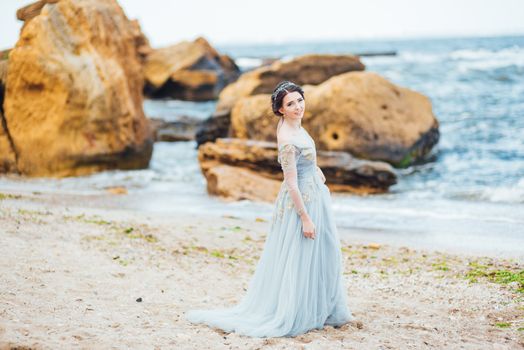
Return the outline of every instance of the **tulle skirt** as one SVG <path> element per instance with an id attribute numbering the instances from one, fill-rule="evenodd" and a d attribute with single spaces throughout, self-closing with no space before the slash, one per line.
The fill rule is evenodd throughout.
<path id="1" fill-rule="evenodd" d="M 328 188 L 321 180 L 319 174 L 315 172 L 299 179 L 299 187 L 308 212 L 316 228 L 316 237 L 313 241 L 303 236 L 301 221 L 295 210 L 285 184 L 283 183 L 275 203 L 271 225 L 262 254 L 249 283 L 247 291 L 240 303 L 229 308 L 209 310 L 191 310 L 186 313 L 186 319 L 193 323 L 202 323 L 227 331 L 253 337 L 268 337 L 295 336 L 313 329 L 321 329 L 325 325 L 341 326 L 354 318 L 347 305 L 346 293 L 342 273 L 341 247 L 331 207 L 331 196 Z"/>

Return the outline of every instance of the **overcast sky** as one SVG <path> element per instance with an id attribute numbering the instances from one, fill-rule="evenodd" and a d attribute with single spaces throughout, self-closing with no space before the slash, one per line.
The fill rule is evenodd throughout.
<path id="1" fill-rule="evenodd" d="M 364 1 L 316 0 L 285 1 L 281 0 L 249 1 L 231 0 L 119 0 L 129 18 L 138 18 L 143 30 L 155 47 L 164 46 L 183 40 L 190 40 L 203 35 L 213 44 L 271 42 L 342 39 L 379 38 L 473 36 L 487 36 L 511 34 L 524 34 L 524 0 L 368 0 Z M 21 23 L 15 18 L 16 9 L 32 2 L 24 0 L 0 0 L 0 49 L 12 47 L 16 43 Z"/>

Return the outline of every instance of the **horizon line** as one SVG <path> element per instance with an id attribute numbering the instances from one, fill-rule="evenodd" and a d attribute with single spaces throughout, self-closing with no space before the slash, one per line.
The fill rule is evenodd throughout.
<path id="1" fill-rule="evenodd" d="M 440 34 L 416 36 L 418 35 L 411 36 L 407 35 L 403 36 L 390 36 L 350 37 L 314 38 L 315 39 L 298 38 L 292 38 L 280 40 L 241 40 L 219 41 L 214 41 L 203 35 L 198 35 L 194 36 L 193 40 L 199 37 L 203 37 L 215 45 L 264 45 L 287 44 L 321 43 L 330 42 L 350 42 L 373 41 L 406 41 L 419 40 L 472 39 L 486 39 L 510 37 L 524 37 L 524 30 L 520 32 L 496 33 L 492 34 L 488 33 L 476 34 Z M 187 40 L 191 41 L 191 39 L 184 39 L 179 41 Z"/>

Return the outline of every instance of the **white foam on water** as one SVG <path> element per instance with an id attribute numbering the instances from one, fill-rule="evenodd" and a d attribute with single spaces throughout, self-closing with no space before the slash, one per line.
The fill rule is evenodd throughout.
<path id="1" fill-rule="evenodd" d="M 524 204 L 524 175 L 515 186 L 503 186 L 484 188 L 480 196 L 481 199 L 486 200 L 493 202 L 517 203 Z M 522 213 L 524 219 L 524 210 Z"/>
<path id="2" fill-rule="evenodd" d="M 262 65 L 263 64 L 263 60 L 259 58 L 245 57 L 240 57 L 235 59 L 235 63 L 240 67 L 242 71 L 249 70 L 256 68 Z"/>
<path id="3" fill-rule="evenodd" d="M 400 59 L 406 62 L 417 63 L 436 63 L 443 59 L 444 55 L 443 54 L 425 53 L 420 52 L 402 51 L 398 56 Z"/>
<path id="4" fill-rule="evenodd" d="M 476 70 L 483 71 L 509 67 L 513 66 L 520 68 L 524 68 L 524 48 L 514 46 L 514 47 L 502 49 L 503 50 L 493 51 L 484 49 L 468 50 L 460 50 L 454 51 L 449 54 L 449 58 L 459 61 L 457 68 L 459 72 L 466 73 L 472 70 Z"/>

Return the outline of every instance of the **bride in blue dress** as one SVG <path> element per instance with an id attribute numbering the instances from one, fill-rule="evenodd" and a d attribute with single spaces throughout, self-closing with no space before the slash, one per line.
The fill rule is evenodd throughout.
<path id="1" fill-rule="evenodd" d="M 191 310 L 186 313 L 186 319 L 194 323 L 202 323 L 227 331 L 253 337 L 270 337 L 295 336 L 313 329 L 321 329 L 325 325 L 340 326 L 349 322 L 353 317 L 347 305 L 346 294 L 342 273 L 341 247 L 331 207 L 331 197 L 321 170 L 316 165 L 316 151 L 314 141 L 301 125 L 305 107 L 304 93 L 301 87 L 289 81 L 283 81 L 277 85 L 271 97 L 272 110 L 280 119 L 277 129 L 278 159 L 283 171 L 284 179 L 275 203 L 271 225 L 261 256 L 244 297 L 238 304 L 229 308 L 210 310 Z"/>

